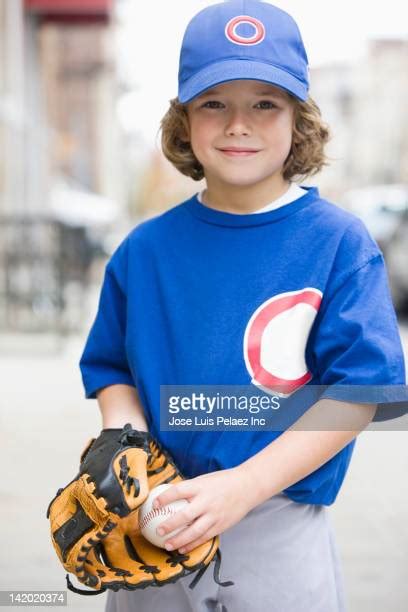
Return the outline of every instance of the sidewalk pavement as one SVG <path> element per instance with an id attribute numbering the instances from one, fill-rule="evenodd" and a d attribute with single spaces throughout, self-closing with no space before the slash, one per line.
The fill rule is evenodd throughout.
<path id="1" fill-rule="evenodd" d="M 66 341 L 63 351 L 54 354 L 43 351 L 47 337 L 31 345 L 31 350 L 18 350 L 13 354 L 0 354 L 0 370 L 2 374 L 2 391 L 0 403 L 1 444 L 4 468 L 0 488 L 0 516 L 3 527 L 0 561 L 0 590 L 66 590 L 65 574 L 50 544 L 46 507 L 58 488 L 70 481 L 77 467 L 77 460 L 87 440 L 100 432 L 100 419 L 96 401 L 84 399 L 78 363 L 84 342 L 82 335 Z M 334 523 L 343 564 L 349 608 L 347 612 L 408 612 L 408 532 L 407 521 L 408 499 L 408 447 L 405 431 L 369 431 L 360 434 L 348 474 L 337 501 L 329 510 Z M 93 597 L 85 597 L 68 592 L 68 608 L 79 612 L 104 609 L 105 594 Z M 404 345 L 408 346 L 408 331 L 403 327 Z"/>

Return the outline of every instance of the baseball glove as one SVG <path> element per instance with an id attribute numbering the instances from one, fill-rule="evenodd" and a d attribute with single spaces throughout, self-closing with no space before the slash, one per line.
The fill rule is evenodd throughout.
<path id="1" fill-rule="evenodd" d="M 89 595 L 99 594 L 109 589 L 116 591 L 122 588 L 129 590 L 151 586 L 161 586 L 199 570 L 197 575 L 189 586 L 194 587 L 210 563 L 215 560 L 214 579 L 220 586 L 229 586 L 232 582 L 220 582 L 219 573 L 221 558 L 218 535 L 185 554 L 162 549 L 148 542 L 139 531 L 138 509 L 148 496 L 150 490 L 160 484 L 181 482 L 184 478 L 169 454 L 149 433 L 132 429 L 131 424 L 126 424 L 123 429 L 104 429 L 97 439 L 91 439 L 81 456 L 79 474 L 65 487 L 60 489 L 48 506 L 47 516 L 50 520 L 52 542 L 58 556 L 65 569 L 76 576 L 79 581 L 94 590 L 77 589 L 66 575 L 67 587 L 74 592 Z"/>

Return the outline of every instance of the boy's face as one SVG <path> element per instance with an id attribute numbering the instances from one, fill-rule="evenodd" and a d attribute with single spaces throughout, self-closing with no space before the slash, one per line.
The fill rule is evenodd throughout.
<path id="1" fill-rule="evenodd" d="M 250 186 L 265 181 L 282 181 L 282 168 L 291 148 L 294 110 L 294 103 L 288 94 L 278 87 L 260 81 L 250 80 L 236 80 L 219 85 L 205 92 L 186 105 L 190 128 L 190 143 L 196 157 L 203 166 L 207 183 L 214 181 L 219 184 L 234 186 Z M 231 148 L 243 148 L 244 151 L 231 151 Z"/>

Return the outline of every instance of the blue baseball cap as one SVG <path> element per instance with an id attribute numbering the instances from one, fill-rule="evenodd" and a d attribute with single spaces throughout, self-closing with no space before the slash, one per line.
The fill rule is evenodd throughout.
<path id="1" fill-rule="evenodd" d="M 253 79 L 267 82 L 286 90 L 303 102 L 308 99 L 309 81 L 308 59 L 299 29 L 293 18 L 286 12 L 269 3 L 258 0 L 228 0 L 207 7 L 195 15 L 188 24 L 184 35 L 180 54 L 178 99 L 182 103 L 187 103 L 211 87 L 228 81 L 240 79 Z"/>

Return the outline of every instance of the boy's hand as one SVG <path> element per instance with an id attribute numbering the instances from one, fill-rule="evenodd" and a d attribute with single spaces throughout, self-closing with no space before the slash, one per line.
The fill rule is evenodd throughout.
<path id="1" fill-rule="evenodd" d="M 163 534 L 169 533 L 175 529 L 192 523 L 165 543 L 167 550 L 178 549 L 180 553 L 186 553 L 215 536 L 220 534 L 238 522 L 256 505 L 255 498 L 251 493 L 254 483 L 250 483 L 245 471 L 238 467 L 209 473 L 195 478 L 179 482 L 157 497 L 153 505 L 155 508 L 166 505 L 178 499 L 186 499 L 191 503 L 163 522 L 157 530 L 160 535 L 163 528 Z"/>

